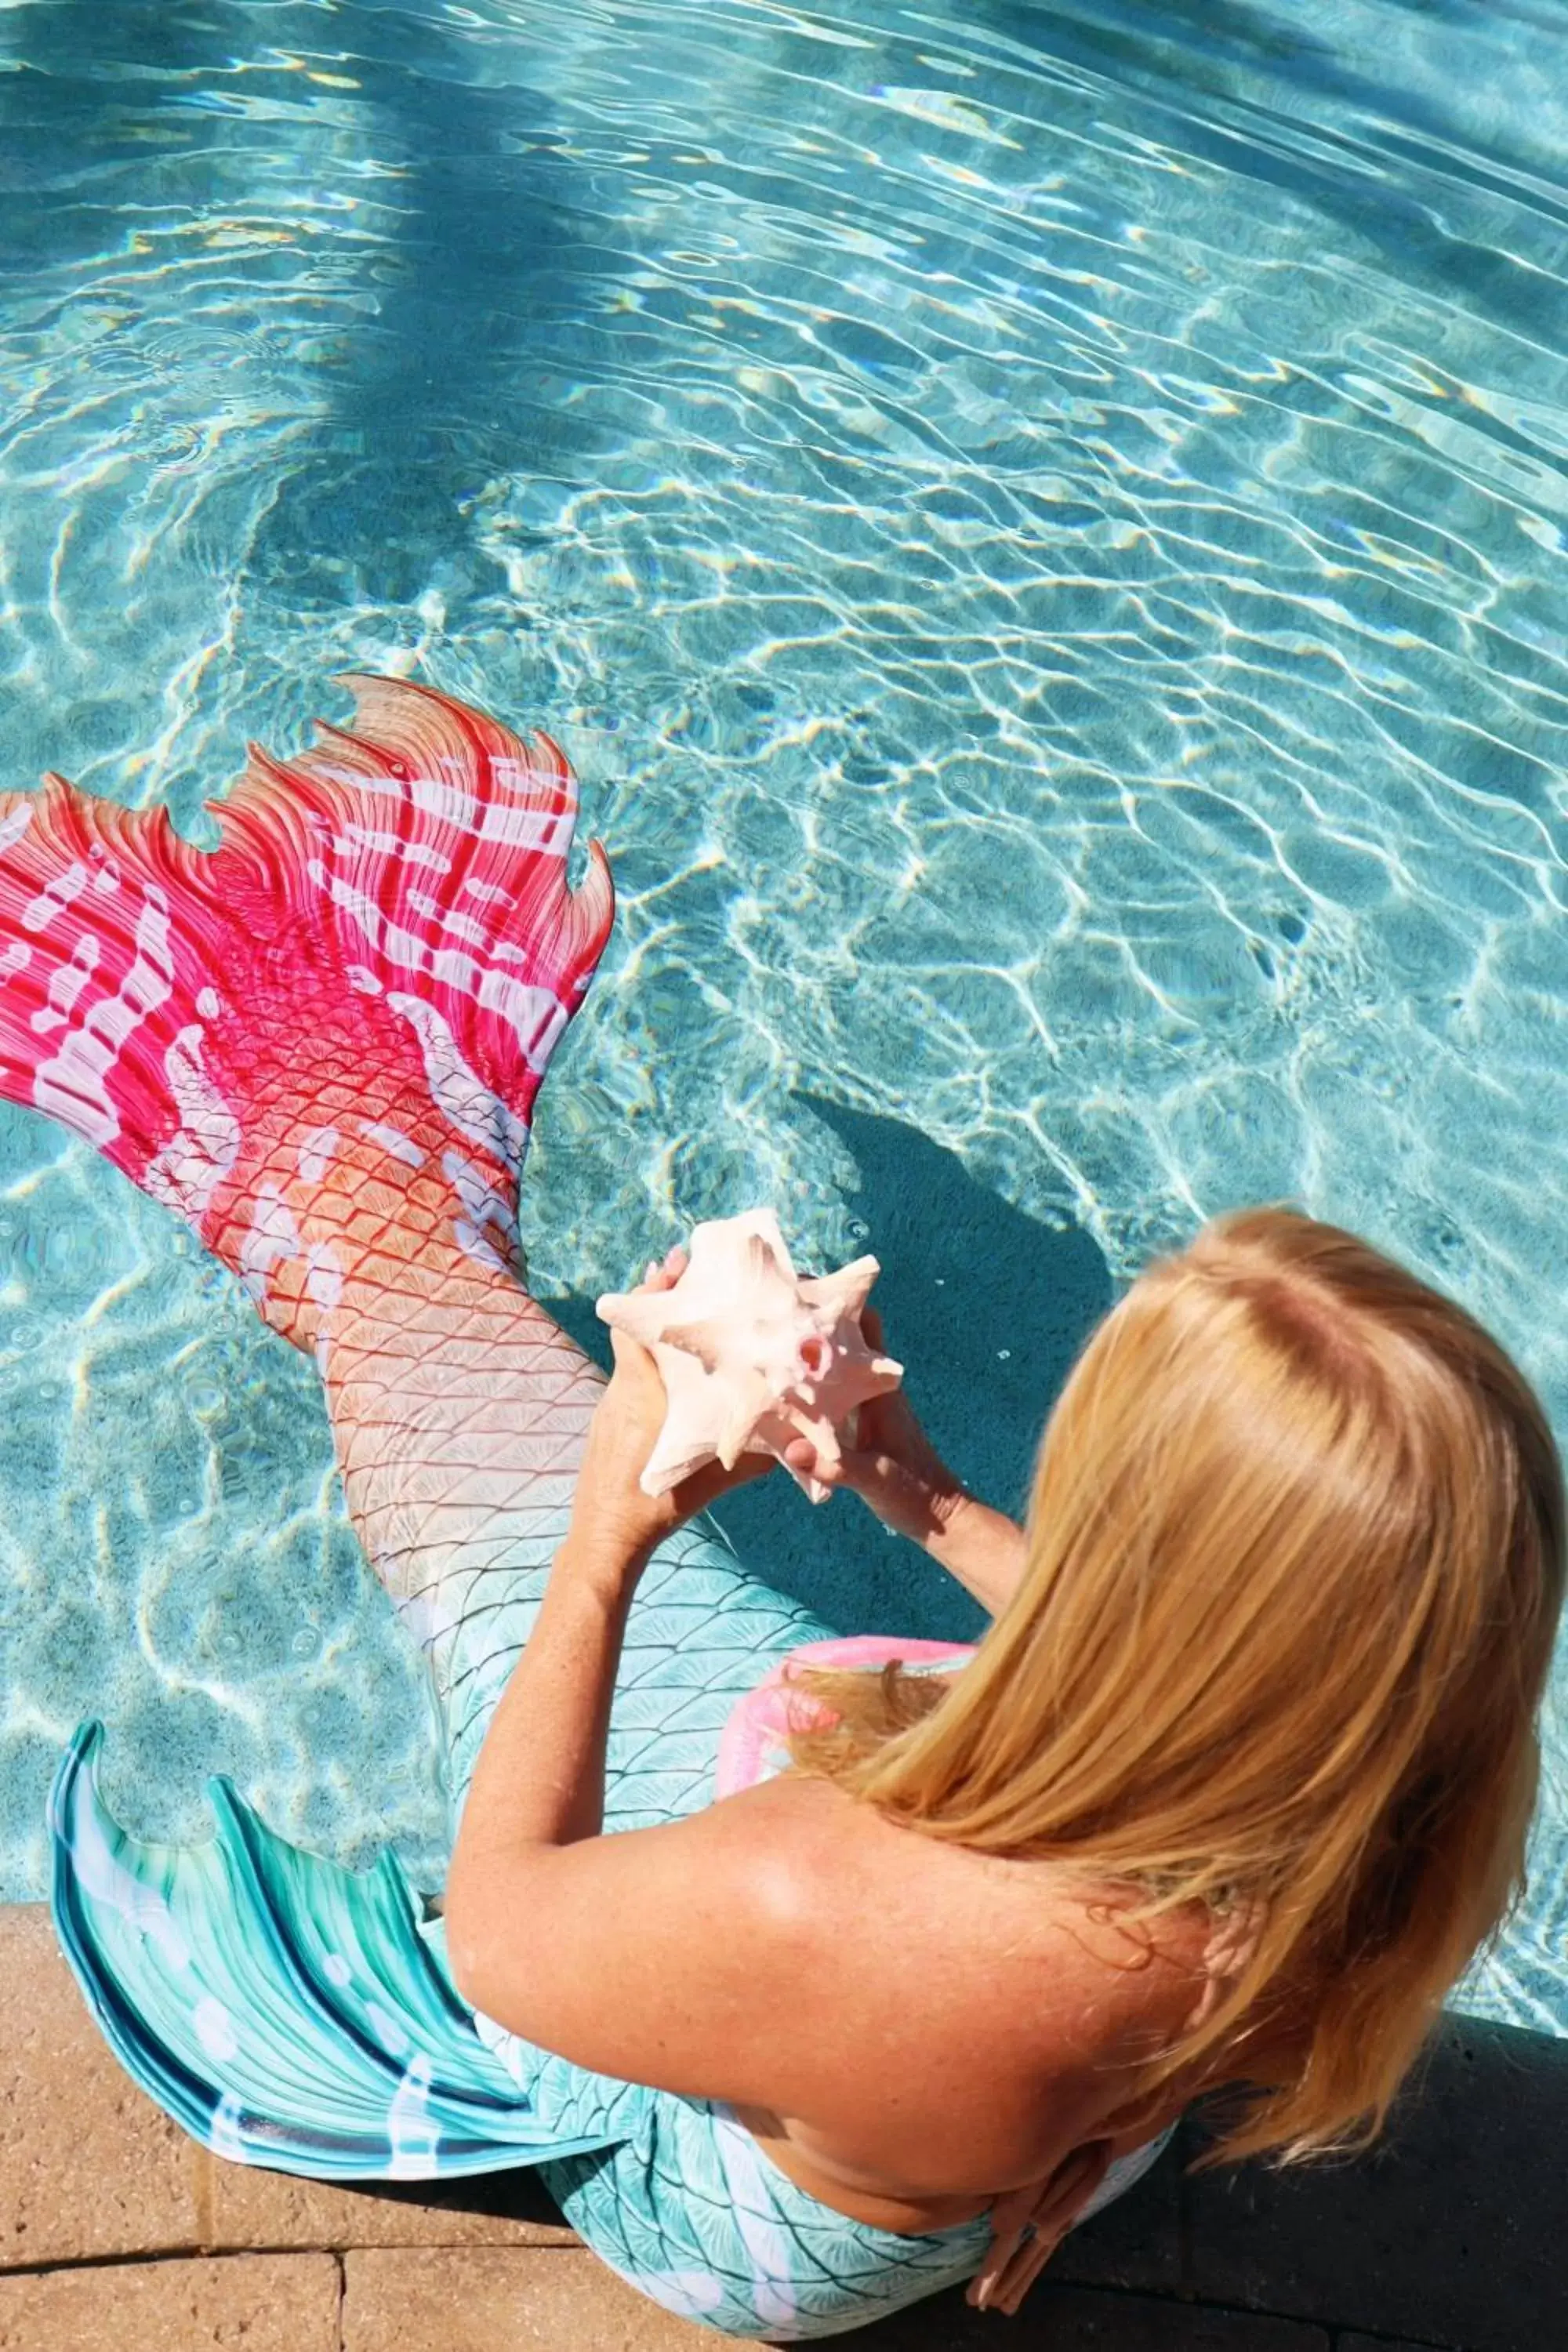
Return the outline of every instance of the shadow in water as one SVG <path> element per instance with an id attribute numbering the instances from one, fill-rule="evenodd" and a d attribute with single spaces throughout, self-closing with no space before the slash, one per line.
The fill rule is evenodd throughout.
<path id="1" fill-rule="evenodd" d="M 803 1104 L 828 1126 L 855 1159 L 859 1178 L 857 1205 L 884 1269 L 876 1292 L 892 1352 L 906 1364 L 908 1393 L 939 1449 L 970 1489 L 1002 1508 L 1021 1509 L 1042 1420 L 1087 1336 L 1112 1302 L 1111 1278 L 1100 1246 L 1079 1227 L 1046 1227 L 973 1180 L 958 1158 L 908 1125 L 805 1096 Z M 914 1547 L 890 1536 L 850 1496 L 815 1509 L 782 1474 L 727 1496 L 714 1514 L 749 1569 L 843 1629 L 958 1639 L 971 1637 L 984 1621 L 973 1601 Z M 608 1363 L 607 1338 L 588 1299 L 551 1301 L 557 1318 L 601 1363 Z"/>
<path id="2" fill-rule="evenodd" d="M 140 229 L 121 368 L 142 364 L 154 424 L 188 341 L 197 366 L 209 365 L 206 337 L 220 330 L 232 352 L 236 429 L 266 418 L 273 490 L 250 535 L 241 579 L 247 600 L 275 603 L 279 642 L 317 618 L 334 627 L 357 609 L 393 616 L 414 633 L 440 620 L 415 608 L 430 593 L 447 607 L 505 589 L 500 564 L 475 556 L 468 503 L 499 476 L 590 486 L 604 469 L 579 396 L 604 371 L 602 324 L 627 268 L 616 240 L 626 200 L 620 177 L 584 166 L 562 117 L 550 45 L 441 20 L 441 12 L 351 4 L 337 11 L 329 52 L 320 8 L 294 0 L 260 11 L 240 0 L 115 0 L 90 12 L 58 4 L 0 16 L 0 60 L 29 69 L 0 73 L 0 191 L 20 195 L 0 212 L 0 257 L 7 284 L 91 266 L 123 206 Z M 236 242 L 223 278 L 182 314 L 169 281 L 216 238 Z M 232 569 L 231 552 L 207 548 L 208 509 L 195 508 L 194 555 Z"/>
<path id="3" fill-rule="evenodd" d="M 369 305 L 338 338 L 331 366 L 315 379 L 330 407 L 308 450 L 284 476 L 249 558 L 251 584 L 289 606 L 337 615 L 347 600 L 398 613 L 435 590 L 447 610 L 501 591 L 500 569 L 476 554 L 470 503 L 492 479 L 524 472 L 537 486 L 592 487 L 601 444 L 579 403 L 604 368 L 600 320 L 625 267 L 613 247 L 611 200 L 584 178 L 549 89 L 537 84 L 547 65 L 521 37 L 511 47 L 479 46 L 460 28 L 399 15 L 389 35 L 374 19 L 354 18 L 359 37 L 375 52 L 356 58 L 365 139 L 373 143 L 397 228 L 375 247 Z"/>

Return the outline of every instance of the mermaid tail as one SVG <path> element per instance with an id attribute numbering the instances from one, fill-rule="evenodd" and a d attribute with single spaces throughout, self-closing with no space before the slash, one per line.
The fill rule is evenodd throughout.
<path id="1" fill-rule="evenodd" d="M 430 1661 L 445 1717 L 455 1803 L 535 1615 L 568 1512 L 600 1376 L 520 1286 L 510 1235 L 528 1114 L 551 1046 L 584 992 L 611 919 L 609 872 L 597 850 L 577 894 L 564 881 L 574 805 L 571 771 L 546 738 L 530 749 L 480 715 L 412 686 L 358 680 L 358 728 L 286 764 L 254 751 L 209 857 L 177 840 L 164 821 L 81 799 L 56 779 L 39 800 L 0 799 L 0 1092 L 56 1115 L 184 1218 L 237 1275 L 274 1328 L 314 1352 L 326 1386 L 349 1507 L 369 1559 Z M 61 1941 L 106 2035 L 132 2075 L 192 2133 L 222 2155 L 318 2178 L 418 2178 L 534 2162 L 586 2241 L 656 2300 L 731 2334 L 799 2339 L 839 2333 L 973 2272 L 987 2235 L 983 2221 L 915 2240 L 868 2229 L 819 2205 L 772 2167 L 723 2109 L 589 2074 L 501 2032 L 458 2001 L 395 1860 L 358 1875 L 295 1851 L 218 1783 L 215 1838 L 197 1849 L 159 1849 L 127 1838 L 97 1795 L 97 1727 L 85 1727 L 62 1764 L 51 1806 L 52 1896 Z M 605 1828 L 668 1820 L 710 1801 L 724 1725 L 770 1665 L 829 1631 L 742 1572 L 696 1525 L 660 1547 L 634 1595 L 611 1715 Z M 751 1727 L 730 1741 L 731 1776 L 760 1769 L 779 1728 L 769 1690 Z"/>
<path id="2" fill-rule="evenodd" d="M 106 2037 L 132 2077 L 191 2134 L 223 2156 L 312 2177 L 359 2179 L 449 2177 L 561 2159 L 621 2144 L 647 2123 L 649 2093 L 591 2074 L 489 2025 L 456 1999 L 440 1962 L 440 1927 L 421 1927 L 416 1900 L 392 1854 L 357 1874 L 300 1851 L 275 1833 L 221 1780 L 212 1784 L 216 1834 L 200 1847 L 159 1847 L 130 1838 L 104 1807 L 96 1781 L 102 1731 L 92 1724 L 79 1730 L 58 1771 L 49 1808 L 52 1909 L 67 1958 Z M 710 1536 L 689 1527 L 659 1550 L 633 1604 L 610 1735 L 605 1827 L 616 1831 L 668 1820 L 710 1802 L 721 1732 L 764 1663 L 823 1631 L 805 1612 L 742 1574 Z M 480 1612 L 466 1631 L 489 1670 L 469 1696 L 450 1770 L 461 1786 L 536 1613 L 544 1578 L 525 1572 L 507 1577 L 498 1615 Z"/>
<path id="3" fill-rule="evenodd" d="M 510 1260 L 515 1184 L 530 1108 L 551 1045 L 585 988 L 612 914 L 607 867 L 596 849 L 576 895 L 564 878 L 575 802 L 570 769 L 545 738 L 530 749 L 489 719 L 413 685 L 355 680 L 356 732 L 325 729 L 318 749 L 286 763 L 255 751 L 237 792 L 216 810 L 223 845 L 209 856 L 179 841 L 163 819 L 84 799 L 55 779 L 40 798 L 0 801 L 0 1091 L 54 1113 L 194 1224 L 285 1337 L 313 1349 L 325 1381 L 350 1511 L 369 1559 L 428 1657 L 445 1711 L 451 1787 L 460 1800 L 495 1702 L 528 1635 L 568 1514 L 600 1375 L 521 1287 Z M 189 1854 L 142 1848 L 121 1835 L 92 1793 L 89 1740 L 67 1759 L 54 1810 L 54 1895 L 62 1935 L 92 2005 L 133 2074 L 191 2127 L 258 2160 L 327 2170 L 408 2168 L 406 2049 L 429 2071 L 425 2101 L 448 2097 L 425 2161 L 431 2171 L 507 2163 L 543 2140 L 532 2109 L 543 2059 L 513 2049 L 500 2075 L 450 1994 L 431 1992 L 431 1958 L 393 1864 L 359 1879 L 298 1854 L 221 1790 L 216 1842 Z M 610 1737 L 609 1822 L 657 1821 L 708 1801 L 720 1730 L 731 1704 L 770 1658 L 818 1628 L 745 1578 L 710 1537 L 685 1528 L 652 1564 L 632 1613 Z M 602 2102 L 562 2078 L 551 2146 L 601 2145 Z M 502 2125 L 488 2105 L 500 2083 L 520 2116 Z"/>

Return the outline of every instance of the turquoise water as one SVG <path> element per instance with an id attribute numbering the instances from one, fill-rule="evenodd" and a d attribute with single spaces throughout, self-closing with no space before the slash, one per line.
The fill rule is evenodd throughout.
<path id="1" fill-rule="evenodd" d="M 1452 1288 L 1503 1334 L 1568 1426 L 1568 9 L 1544 0 L 915 7 L 864 0 L 837 14 L 739 0 L 184 5 L 0 2 L 0 648 L 6 785 L 50 767 L 191 827 L 253 733 L 286 746 L 346 667 L 411 670 L 560 737 L 616 859 L 624 908 L 600 984 L 544 1092 L 523 1223 L 537 1288 L 580 1301 L 698 1216 L 773 1199 L 806 1257 L 879 1247 L 920 1394 L 955 1447 L 1015 1486 L 1061 1350 L 1112 1284 L 1213 1210 L 1282 1194 L 1362 1228 Z M 420 1872 L 439 1871 L 439 1800 L 421 1686 L 342 1521 L 315 1382 L 160 1210 L 33 1115 L 0 1109 L 0 1892 L 39 1892 L 43 1787 L 78 1717 L 109 1720 L 110 1799 L 144 1831 L 199 1833 L 204 1776 L 226 1769 L 285 1832 L 354 1857 L 391 1833 Z M 847 1624 L 947 1633 L 963 1614 L 921 1564 L 847 1522 L 770 1498 L 736 1522 L 752 1559 Z M 1531 1905 L 1467 1998 L 1490 2013 L 1568 2032 L 1568 1670 L 1563 1673 Z"/>

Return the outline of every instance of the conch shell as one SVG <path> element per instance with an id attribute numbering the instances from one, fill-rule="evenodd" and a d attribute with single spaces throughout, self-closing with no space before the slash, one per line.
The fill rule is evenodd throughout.
<path id="1" fill-rule="evenodd" d="M 868 1346 L 859 1317 L 880 1267 L 869 1255 L 830 1276 L 797 1276 L 774 1213 L 763 1209 L 694 1228 L 687 1269 L 669 1290 L 606 1294 L 595 1305 L 600 1318 L 651 1349 L 668 1393 L 667 1420 L 639 1483 L 649 1496 L 662 1495 L 714 1457 L 731 1469 L 743 1453 L 762 1453 L 782 1460 L 787 1444 L 805 1436 L 822 1463 L 837 1464 L 841 1432 L 857 1407 L 898 1387 L 903 1367 Z M 814 1503 L 831 1492 L 817 1477 L 791 1470 Z"/>

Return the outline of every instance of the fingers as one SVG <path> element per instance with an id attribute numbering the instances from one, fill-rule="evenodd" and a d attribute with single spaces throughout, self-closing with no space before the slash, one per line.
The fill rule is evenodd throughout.
<path id="1" fill-rule="evenodd" d="M 741 1454 L 732 1469 L 726 1471 L 717 1460 L 692 1474 L 673 1491 L 683 1519 L 709 1507 L 724 1495 L 740 1486 L 769 1475 L 776 1465 L 771 1455 L 748 1452 Z"/>
<path id="2" fill-rule="evenodd" d="M 1057 2251 L 1062 2234 L 1033 2231 L 1025 2242 L 1016 2247 L 978 2307 L 996 2310 L 1009 2316 L 1016 2315 L 1027 2293 Z"/>
<path id="3" fill-rule="evenodd" d="M 1066 2231 L 1043 2230 L 1028 2222 L 1006 2243 L 995 2248 L 967 2290 L 966 2299 L 972 2307 L 1016 2316 L 1028 2291 L 1056 2252 Z"/>
<path id="4" fill-rule="evenodd" d="M 831 1488 L 846 1483 L 845 1463 L 849 1457 L 842 1455 L 830 1462 L 820 1455 L 810 1439 L 799 1436 L 786 1445 L 782 1458 L 788 1468 L 803 1476 L 814 1477 L 821 1484 Z"/>
<path id="5" fill-rule="evenodd" d="M 785 1465 L 801 1476 L 813 1477 L 831 1492 L 853 1492 L 891 1530 L 921 1544 L 927 1541 L 936 1523 L 930 1489 L 902 1464 L 879 1450 L 845 1449 L 835 1462 L 818 1456 L 809 1439 L 792 1440 L 784 1454 Z"/>
<path id="6" fill-rule="evenodd" d="M 1102 2181 L 1110 2161 L 1110 2142 L 1102 2139 L 1075 2147 L 1047 2180 L 999 2198 L 992 2209 L 993 2240 L 986 2258 L 968 2290 L 967 2300 L 973 2307 L 1016 2314 L 1027 2291 L 1079 2217 L 1084 2205 Z"/>
<path id="7" fill-rule="evenodd" d="M 831 1491 L 845 1491 L 858 1494 L 875 1511 L 885 1498 L 890 1486 L 904 1475 L 883 1455 L 846 1449 L 832 1460 L 819 1454 L 809 1439 L 798 1438 L 788 1444 L 782 1457 L 786 1466 L 802 1476 L 811 1477 Z"/>
<path id="8" fill-rule="evenodd" d="M 687 1270 L 689 1261 L 688 1252 L 681 1245 L 675 1245 L 667 1253 L 663 1262 L 652 1260 L 648 1262 L 639 1288 L 644 1291 L 665 1292 L 674 1288 Z"/>
<path id="9" fill-rule="evenodd" d="M 643 1291 L 666 1292 L 674 1288 L 685 1272 L 689 1262 L 684 1250 L 675 1247 L 668 1252 L 662 1263 L 651 1260 L 647 1264 L 640 1287 Z"/>
<path id="10" fill-rule="evenodd" d="M 1033 2242 L 1037 2231 L 1033 2211 L 1039 2194 L 1033 2184 L 996 2199 L 991 2212 L 992 2237 L 985 2259 L 968 2289 L 967 2299 L 973 2308 L 991 2308 L 1015 2254 Z"/>

